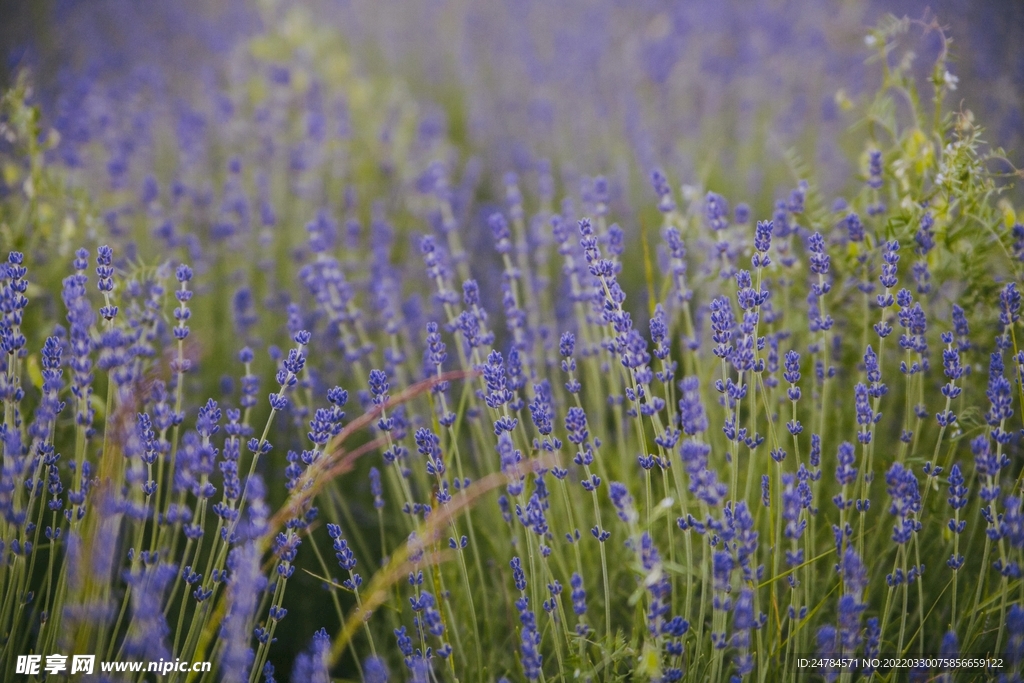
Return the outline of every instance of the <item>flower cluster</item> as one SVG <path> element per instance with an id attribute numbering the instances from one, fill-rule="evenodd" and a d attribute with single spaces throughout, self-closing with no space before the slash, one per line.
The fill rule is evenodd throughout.
<path id="1" fill-rule="evenodd" d="M 841 149 L 858 149 L 860 176 L 837 181 L 791 154 L 786 163 L 804 178 L 769 201 L 771 187 L 734 184 L 654 162 L 681 158 L 641 107 L 628 125 L 650 186 L 622 172 L 590 176 L 587 155 L 532 158 L 539 144 L 482 146 L 483 159 L 464 154 L 463 135 L 493 135 L 487 112 L 432 107 L 350 65 L 331 29 L 284 5 L 267 11 L 261 36 L 230 50 L 230 65 L 179 99 L 157 74 L 138 73 L 121 89 L 86 82 L 87 97 L 35 104 L 24 79 L 2 100 L 0 160 L 0 403 L 0 671 L 14 676 L 21 655 L 67 649 L 150 659 L 212 661 L 211 679 L 255 683 L 289 677 L 274 667 L 293 660 L 290 680 L 649 680 L 791 680 L 804 654 L 871 660 L 883 652 L 985 653 L 1005 658 L 1007 681 L 1024 667 L 1022 437 L 1021 267 L 1024 241 L 1010 191 L 999 197 L 971 115 L 948 111 L 947 37 L 935 24 L 886 20 L 868 36 L 884 65 L 884 88 L 866 111 L 845 95 L 828 100 L 864 116 Z M 660 37 L 690 10 L 656 16 L 623 60 L 640 60 L 664 111 L 674 111 L 670 74 L 680 57 Z M 925 30 L 935 53 L 934 111 L 923 111 L 906 39 Z M 576 93 L 536 47 L 528 79 Z M 546 102 L 531 97 L 507 108 L 512 128 L 521 106 L 545 121 Z M 953 676 L 937 664 L 921 678 Z M 826 680 L 853 676 L 826 666 Z"/>

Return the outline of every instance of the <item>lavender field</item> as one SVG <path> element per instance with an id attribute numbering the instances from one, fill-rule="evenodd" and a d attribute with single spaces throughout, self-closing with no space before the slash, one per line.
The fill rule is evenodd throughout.
<path id="1" fill-rule="evenodd" d="M 693 681 L 1021 681 L 1024 674 L 1024 280 L 1024 158 L 1024 9 L 1011 3 L 940 2 L 934 7 L 855 0 L 469 2 L 465 0 L 196 0 L 186 3 L 57 0 L 0 10 L 0 362 L 0 681 L 314 682 Z"/>

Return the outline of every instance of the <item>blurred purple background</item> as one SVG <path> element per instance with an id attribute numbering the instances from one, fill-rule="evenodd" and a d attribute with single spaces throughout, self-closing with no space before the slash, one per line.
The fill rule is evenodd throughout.
<path id="1" fill-rule="evenodd" d="M 565 0 L 555 3 L 532 0 L 318 0 L 305 4 L 321 23 L 330 22 L 345 36 L 360 71 L 373 76 L 399 76 L 453 138 L 492 171 L 529 167 L 540 157 L 554 158 L 564 167 L 628 177 L 628 170 L 666 166 L 677 179 L 700 177 L 711 187 L 722 177 L 746 183 L 743 192 L 771 194 L 773 181 L 764 177 L 764 159 L 794 150 L 835 190 L 856 170 L 848 167 L 850 152 L 833 144 L 850 123 L 838 114 L 835 95 L 840 89 L 853 99 L 876 85 L 877 67 L 865 64 L 864 32 L 887 12 L 918 18 L 935 15 L 953 39 L 953 71 L 961 81 L 949 104 L 974 110 L 991 143 L 1009 148 L 1011 160 L 1024 163 L 1018 152 L 1024 132 L 1024 4 L 1017 0 L 940 0 L 930 3 L 907 0 L 698 0 L 690 3 L 655 0 Z M 162 101 L 188 101 L 197 82 L 211 86 L 233 46 L 285 10 L 262 14 L 242 0 L 153 3 L 134 0 L 52 0 L 34 3 L 1 0 L 0 15 L 6 81 L 20 65 L 34 67 L 46 111 L 65 126 L 74 126 L 74 113 L 91 87 L 134 92 L 144 86 Z M 918 31 L 918 64 L 927 69 L 940 41 Z"/>

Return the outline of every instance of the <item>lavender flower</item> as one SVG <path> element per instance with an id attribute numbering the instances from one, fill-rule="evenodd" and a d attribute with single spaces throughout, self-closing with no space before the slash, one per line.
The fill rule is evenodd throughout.
<path id="1" fill-rule="evenodd" d="M 297 657 L 293 666 L 292 679 L 307 681 L 311 683 L 329 683 L 330 679 L 327 664 L 327 657 L 330 646 L 330 638 L 325 629 L 319 629 L 313 636 L 309 648 Z"/>
<path id="2" fill-rule="evenodd" d="M 172 565 L 162 564 L 149 568 L 141 568 L 125 577 L 134 589 L 132 600 L 132 627 L 125 642 L 125 653 L 131 655 L 152 660 L 171 658 L 167 641 L 170 631 L 162 609 L 165 590 L 177 571 Z"/>
<path id="3" fill-rule="evenodd" d="M 722 196 L 709 191 L 705 198 L 705 218 L 709 226 L 713 230 L 717 232 L 725 229 L 728 225 L 728 204 Z"/>
<path id="4" fill-rule="evenodd" d="M 905 468 L 899 463 L 894 463 L 886 474 L 887 490 L 891 498 L 890 513 L 898 517 L 898 521 L 893 532 L 892 539 L 897 543 L 902 544 L 909 541 L 912 534 L 920 529 L 920 522 L 916 521 L 914 517 L 921 509 L 921 499 L 916 477 L 910 469 Z"/>
<path id="5" fill-rule="evenodd" d="M 651 181 L 654 187 L 655 192 L 659 197 L 658 206 L 659 210 L 663 213 L 669 213 L 675 210 L 675 204 L 669 184 L 662 171 L 655 169 L 651 174 Z"/>

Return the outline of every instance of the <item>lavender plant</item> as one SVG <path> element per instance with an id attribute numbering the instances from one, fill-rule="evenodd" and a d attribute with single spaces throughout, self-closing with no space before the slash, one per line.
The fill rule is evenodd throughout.
<path id="1" fill-rule="evenodd" d="M 114 99 L 94 92 L 80 129 L 54 127 L 25 76 L 4 97 L 0 227 L 6 260 L 0 267 L 0 444 L 0 670 L 4 680 L 43 680 L 19 668 L 27 655 L 92 654 L 102 661 L 209 661 L 209 671 L 170 670 L 172 681 L 733 680 L 902 680 L 908 673 L 885 660 L 906 657 L 920 679 L 1020 678 L 1024 658 L 1024 469 L 1021 465 L 1024 353 L 1018 341 L 1023 233 L 972 114 L 948 106 L 947 38 L 936 24 L 888 18 L 868 34 L 882 85 L 854 108 L 857 172 L 840 198 L 827 202 L 820 179 L 791 155 L 797 176 L 776 200 L 745 203 L 733 186 L 674 185 L 673 170 L 650 169 L 644 193 L 599 175 L 579 181 L 562 157 L 493 179 L 399 86 L 354 74 L 330 29 L 281 8 L 281 23 L 232 52 L 221 86 L 205 85 L 200 102 L 156 108 L 143 97 Z M 942 43 L 929 79 L 917 79 L 908 52 L 916 31 Z"/>

